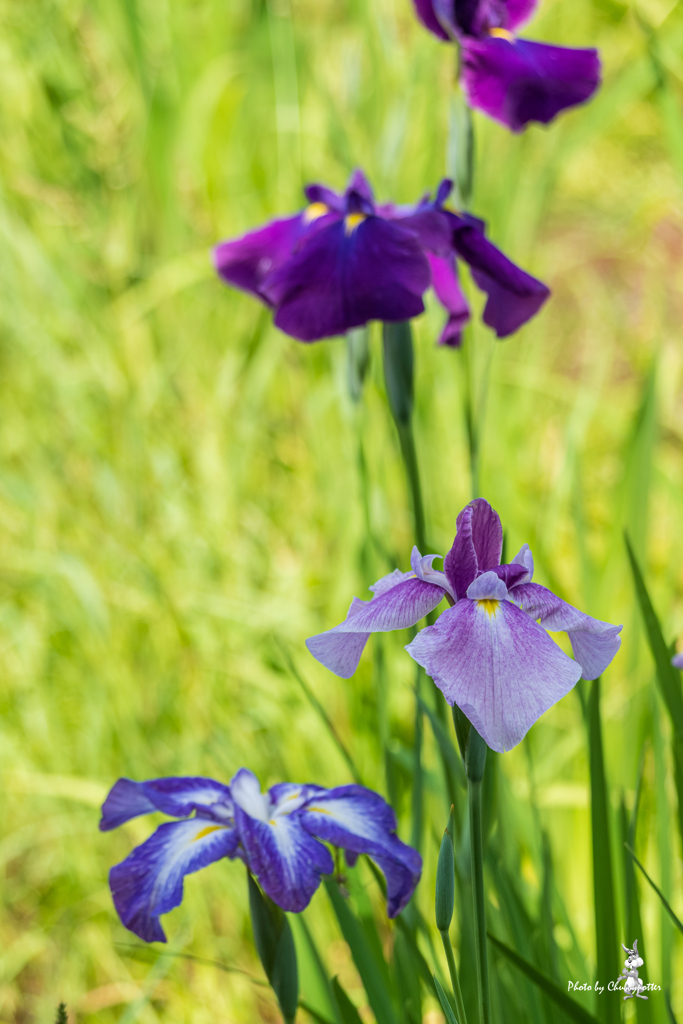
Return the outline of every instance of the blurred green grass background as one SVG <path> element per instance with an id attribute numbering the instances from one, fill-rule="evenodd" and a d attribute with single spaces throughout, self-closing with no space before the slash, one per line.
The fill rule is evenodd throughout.
<path id="1" fill-rule="evenodd" d="M 363 407 L 355 410 L 347 396 L 343 341 L 304 346 L 278 333 L 252 299 L 219 286 L 208 262 L 211 244 L 300 205 L 302 182 L 320 179 L 339 189 L 357 163 L 366 169 L 380 198 L 411 201 L 444 176 L 454 54 L 417 26 L 408 0 L 0 0 L 0 528 L 0 1021 L 48 1022 L 62 998 L 79 1022 L 278 1021 L 273 998 L 242 975 L 154 953 L 146 964 L 132 954 L 107 892 L 107 869 L 150 831 L 146 820 L 104 837 L 97 832 L 98 804 L 119 775 L 205 774 L 226 780 L 245 764 L 267 785 L 285 778 L 334 785 L 349 781 L 348 770 L 282 658 L 282 641 L 339 729 L 369 783 L 386 793 L 381 737 L 388 733 L 403 837 L 408 838 L 413 667 L 395 634 L 384 641 L 389 686 L 377 690 L 370 647 L 354 680 L 339 681 L 305 654 L 304 637 L 336 623 L 386 567 L 367 540 L 356 466 L 359 432 L 368 458 L 372 527 L 405 569 L 413 537 L 399 451 L 384 399 L 378 335 Z M 602 49 L 605 83 L 594 103 L 517 138 L 478 116 L 475 212 L 487 219 L 494 242 L 553 287 L 553 300 L 527 328 L 501 345 L 478 325 L 467 336 L 468 356 L 435 348 L 442 313 L 431 306 L 417 324 L 417 433 L 432 550 L 446 552 L 470 488 L 462 399 L 465 359 L 480 390 L 489 373 L 480 488 L 504 519 L 509 554 L 529 540 L 537 560 L 537 578 L 592 614 L 624 625 L 623 647 L 604 679 L 603 721 L 613 807 L 633 801 L 638 759 L 646 751 L 638 852 L 681 913 L 681 861 L 669 760 L 669 723 L 657 696 L 624 551 L 621 530 L 630 531 L 670 641 L 683 631 L 683 295 L 683 9 L 665 0 L 545 0 L 527 35 Z M 586 738 L 579 699 L 572 693 L 536 725 L 527 743 L 499 759 L 514 870 L 533 905 L 541 886 L 530 799 L 550 836 L 558 890 L 571 919 L 554 932 L 582 981 L 593 980 L 595 962 Z M 171 949 L 230 963 L 262 977 L 252 948 L 241 865 L 225 863 L 187 879 L 185 904 L 166 919 Z M 683 1015 L 683 956 L 656 900 L 643 893 L 647 980 L 672 985 L 674 1011 Z M 433 737 L 426 725 L 428 867 L 417 898 L 430 920 L 436 843 L 446 818 Z M 321 893 L 306 914 L 330 967 L 360 1004 L 364 993 Z M 650 1000 L 655 1021 L 666 1020 L 661 992 Z M 571 928 L 588 961 L 576 960 Z M 622 855 L 614 843 L 620 894 Z"/>

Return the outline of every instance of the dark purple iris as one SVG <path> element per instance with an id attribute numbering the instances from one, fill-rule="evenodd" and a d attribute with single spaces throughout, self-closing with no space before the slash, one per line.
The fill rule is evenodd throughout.
<path id="1" fill-rule="evenodd" d="M 468 262 L 475 282 L 488 296 L 483 320 L 502 338 L 514 332 L 538 311 L 550 292 L 544 284 L 518 268 L 485 237 L 485 223 L 467 214 L 457 214 L 443 207 L 453 183 L 443 180 L 434 200 L 427 198 L 412 206 L 377 205 L 365 176 L 356 170 L 343 196 L 315 183 L 305 188 L 310 205 L 292 217 L 277 220 L 240 238 L 219 243 L 214 252 L 215 266 L 223 281 L 250 292 L 274 309 L 276 326 L 301 341 L 312 341 L 343 334 L 372 320 L 391 322 L 408 320 L 424 311 L 423 295 L 430 285 L 449 316 L 440 340 L 442 344 L 460 345 L 462 328 L 471 316 L 457 277 L 456 257 Z"/>
<path id="2" fill-rule="evenodd" d="M 576 49 L 543 44 L 518 38 L 512 33 L 531 16 L 537 5 L 537 0 L 414 0 L 417 15 L 427 29 L 443 40 L 460 42 L 462 54 L 462 81 L 469 103 L 516 132 L 521 131 L 531 120 L 548 124 L 561 110 L 588 101 L 600 83 L 600 61 L 596 49 Z"/>

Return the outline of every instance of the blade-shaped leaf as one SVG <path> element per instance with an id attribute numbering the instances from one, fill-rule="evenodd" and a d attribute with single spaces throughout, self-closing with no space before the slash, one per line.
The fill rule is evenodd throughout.
<path id="1" fill-rule="evenodd" d="M 340 753 L 344 759 L 355 782 L 362 785 L 362 778 L 350 754 L 327 713 L 301 674 L 296 665 L 289 650 L 280 637 L 274 636 L 289 670 L 301 687 L 308 701 L 324 723 Z"/>
<path id="2" fill-rule="evenodd" d="M 631 567 L 637 598 L 643 619 L 650 648 L 656 666 L 657 678 L 661 693 L 678 737 L 683 741 L 683 694 L 679 671 L 671 665 L 671 656 L 665 641 L 659 620 L 653 606 L 640 568 L 628 536 L 624 536 Z"/>
<path id="3" fill-rule="evenodd" d="M 297 942 L 302 987 L 307 995 L 307 1008 L 310 1013 L 310 1004 L 315 1003 L 317 1013 L 336 1018 L 331 981 L 313 936 L 306 921 L 304 914 L 300 913 L 293 916 L 292 925 Z M 304 1004 L 300 999 L 300 1005 Z"/>
<path id="4" fill-rule="evenodd" d="M 599 1020 L 569 997 L 555 982 L 533 965 L 488 932 L 489 941 L 513 964 L 523 973 L 555 1003 L 569 1018 L 579 1024 L 599 1024 Z"/>
<path id="5" fill-rule="evenodd" d="M 363 1024 L 356 1008 L 339 982 L 336 976 L 332 980 L 333 991 L 339 1008 L 343 1024 Z"/>
<path id="6" fill-rule="evenodd" d="M 600 710 L 600 678 L 592 682 L 586 709 L 588 732 L 591 799 L 591 820 L 597 968 L 599 978 L 616 978 L 619 974 L 617 929 L 612 860 L 610 838 L 610 810 L 605 773 Z M 620 1024 L 620 1009 L 618 1003 L 613 1000 L 604 999 L 600 1004 L 600 1017 L 607 1024 Z"/>
<path id="7" fill-rule="evenodd" d="M 669 991 L 665 991 L 665 1001 L 666 1005 L 669 1024 L 677 1024 L 676 1018 L 673 1012 Z"/>
<path id="8" fill-rule="evenodd" d="M 444 763 L 465 790 L 466 788 L 466 780 L 461 758 L 444 725 L 424 701 L 420 700 L 420 705 L 424 714 L 428 717 Z"/>
<path id="9" fill-rule="evenodd" d="M 628 844 L 623 844 L 625 845 L 633 860 L 657 895 L 677 928 L 683 933 L 683 924 L 677 916 L 666 899 L 664 895 L 654 881 L 650 877 L 644 867 Z"/>
<path id="10" fill-rule="evenodd" d="M 334 1024 L 326 1017 L 325 1017 L 318 1011 L 301 999 L 299 1002 L 299 1008 L 303 1009 L 309 1016 L 319 1024 Z M 346 1024 L 345 1020 L 342 1024 Z"/>
<path id="11" fill-rule="evenodd" d="M 355 964 L 364 986 L 370 1006 L 377 1019 L 377 1024 L 397 1024 L 392 1005 L 390 994 L 380 971 L 375 963 L 375 956 L 370 947 L 361 925 L 351 910 L 347 902 L 341 894 L 338 886 L 332 878 L 328 876 L 323 880 L 343 935 L 349 947 Z"/>
<path id="12" fill-rule="evenodd" d="M 434 975 L 434 983 L 437 993 L 437 995 L 448 1024 L 458 1024 L 458 1022 L 448 1000 L 447 996 L 436 975 Z"/>
<path id="13" fill-rule="evenodd" d="M 266 896 L 262 893 L 251 873 L 247 871 L 250 909 L 255 946 L 267 976 L 280 1005 L 285 1021 L 293 1021 L 295 1016 L 298 1003 L 298 972 L 295 945 L 290 925 L 284 912 Z"/>

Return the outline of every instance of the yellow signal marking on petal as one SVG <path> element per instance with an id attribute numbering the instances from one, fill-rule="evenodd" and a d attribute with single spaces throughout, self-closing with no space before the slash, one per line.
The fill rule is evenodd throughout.
<path id="1" fill-rule="evenodd" d="M 508 31 L 504 29 L 500 28 L 491 28 L 489 31 L 489 35 L 496 38 L 501 38 L 506 40 L 509 42 L 514 42 L 514 36 Z"/>
<path id="2" fill-rule="evenodd" d="M 500 602 L 495 599 L 482 599 L 477 602 L 478 606 L 483 608 L 486 613 L 490 616 L 495 615 L 497 611 Z"/>
<path id="3" fill-rule="evenodd" d="M 192 841 L 195 842 L 199 840 L 207 835 L 216 831 L 225 829 L 227 826 L 208 826 L 203 829 L 194 837 Z"/>
<path id="4" fill-rule="evenodd" d="M 306 810 L 312 812 L 329 815 L 333 812 L 331 812 L 319 807 L 307 807 Z"/>
<path id="5" fill-rule="evenodd" d="M 278 826 L 277 825 L 277 823 L 275 819 L 270 819 L 268 823 L 274 827 Z"/>
<path id="6" fill-rule="evenodd" d="M 305 209 L 303 217 L 305 223 L 310 223 L 328 213 L 329 209 L 325 203 L 319 202 L 314 202 Z"/>
<path id="7" fill-rule="evenodd" d="M 366 219 L 366 215 L 361 213 L 351 213 L 346 216 L 344 221 L 345 229 L 345 233 L 347 236 L 352 234 L 355 229 Z"/>

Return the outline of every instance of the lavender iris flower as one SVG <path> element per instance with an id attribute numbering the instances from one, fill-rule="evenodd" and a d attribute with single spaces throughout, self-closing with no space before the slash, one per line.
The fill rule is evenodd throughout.
<path id="1" fill-rule="evenodd" d="M 424 311 L 423 296 L 430 285 L 449 316 L 440 341 L 451 346 L 460 344 L 462 328 L 471 316 L 457 277 L 456 256 L 469 264 L 476 284 L 489 296 L 483 319 L 501 338 L 511 334 L 536 313 L 550 293 L 546 286 L 517 267 L 485 238 L 485 223 L 467 214 L 459 215 L 443 207 L 453 183 L 443 180 L 433 201 L 427 198 L 412 206 L 377 205 L 365 176 L 356 170 L 343 196 L 317 183 L 305 189 L 310 205 L 292 217 L 276 220 L 240 238 L 220 243 L 213 252 L 217 272 L 225 282 L 252 293 L 275 310 L 274 324 L 295 338 L 307 342 L 342 334 L 373 320 L 396 322 L 410 319 Z"/>
<path id="2" fill-rule="evenodd" d="M 533 582 L 533 557 L 526 543 L 511 563 L 501 565 L 502 529 L 498 515 L 484 499 L 475 499 L 457 517 L 457 534 L 440 573 L 432 567 L 436 555 L 423 556 L 413 547 L 410 572 L 394 571 L 369 588 L 375 593 L 368 603 L 354 597 L 344 623 L 305 641 L 314 657 L 336 674 L 346 679 L 354 674 L 370 633 L 402 629 L 415 625 L 445 598 L 449 605 L 434 624 L 421 630 L 406 649 L 436 683 L 450 705 L 457 704 L 491 748 L 502 753 L 519 743 L 536 719 L 571 690 L 579 678 L 594 679 L 602 673 L 619 649 L 621 627 L 594 619 L 556 597 L 550 590 Z M 566 655 L 545 631 L 567 631 L 576 661 Z"/>
<path id="3" fill-rule="evenodd" d="M 379 794 L 356 784 L 327 789 L 312 785 L 279 784 L 262 794 L 258 778 L 242 767 L 227 786 L 211 779 L 198 777 L 164 778 L 140 783 L 124 778 L 118 780 L 104 802 L 100 830 L 108 831 L 139 815 L 160 811 L 180 820 L 161 824 L 150 838 L 110 871 L 109 879 L 116 911 L 125 926 L 145 941 L 167 941 L 158 918 L 182 903 L 184 876 L 225 857 L 242 859 L 268 896 L 284 910 L 298 912 L 306 908 L 323 874 L 333 874 L 334 862 L 326 843 L 346 851 L 346 861 L 352 866 L 362 852 L 370 856 L 384 873 L 387 884 L 387 908 L 389 917 L 395 917 L 407 904 L 420 878 L 423 863 L 418 852 L 397 839 L 395 813 Z"/>
<path id="4" fill-rule="evenodd" d="M 576 49 L 544 44 L 519 38 L 512 33 L 534 13 L 538 0 L 414 0 L 417 15 L 426 28 L 442 40 L 457 40 L 461 47 L 462 81 L 469 103 L 516 132 L 521 131 L 531 120 L 547 124 L 562 110 L 587 101 L 600 84 L 600 61 L 596 49 Z"/>
<path id="5" fill-rule="evenodd" d="M 683 653 L 675 654 L 671 659 L 671 663 L 673 667 L 683 670 Z"/>

